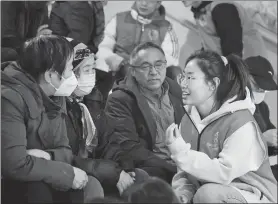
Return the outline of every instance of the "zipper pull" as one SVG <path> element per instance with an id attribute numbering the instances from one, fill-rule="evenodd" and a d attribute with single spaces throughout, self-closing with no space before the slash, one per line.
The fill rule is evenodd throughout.
<path id="1" fill-rule="evenodd" d="M 144 29 L 145 25 L 143 23 L 142 25 L 142 32 L 144 32 L 144 31 L 145 27 Z"/>

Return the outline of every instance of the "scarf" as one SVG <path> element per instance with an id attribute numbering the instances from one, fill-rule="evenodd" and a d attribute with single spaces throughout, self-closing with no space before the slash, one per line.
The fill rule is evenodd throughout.
<path id="1" fill-rule="evenodd" d="M 79 103 L 82 113 L 82 119 L 81 117 L 83 129 L 83 134 L 82 136 L 85 141 L 85 147 L 88 152 L 93 153 L 95 149 L 98 144 L 98 140 L 96 132 L 96 128 L 89 111 L 87 107 L 83 103 L 79 102 L 78 105 Z"/>

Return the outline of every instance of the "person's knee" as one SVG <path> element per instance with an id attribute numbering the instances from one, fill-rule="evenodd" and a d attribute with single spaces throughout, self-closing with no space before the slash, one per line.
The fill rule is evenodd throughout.
<path id="1" fill-rule="evenodd" d="M 209 183 L 211 184 L 205 184 L 198 189 L 193 198 L 193 203 L 218 203 L 222 200 L 221 197 L 220 185 L 218 184 L 213 184 Z"/>
<path id="2" fill-rule="evenodd" d="M 89 176 L 88 177 L 88 182 L 84 189 L 84 203 L 91 203 L 92 200 L 96 198 L 100 198 L 104 197 L 104 191 L 100 183 L 95 177 Z"/>
<path id="3" fill-rule="evenodd" d="M 135 181 L 136 183 L 145 181 L 146 180 L 150 177 L 148 173 L 142 169 L 137 168 L 134 170 L 135 174 Z"/>

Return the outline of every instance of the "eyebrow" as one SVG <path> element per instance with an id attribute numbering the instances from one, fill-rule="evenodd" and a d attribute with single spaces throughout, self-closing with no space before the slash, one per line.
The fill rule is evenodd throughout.
<path id="1" fill-rule="evenodd" d="M 190 75 L 194 75 L 194 72 L 187 72 L 185 71 L 182 73 Z"/>

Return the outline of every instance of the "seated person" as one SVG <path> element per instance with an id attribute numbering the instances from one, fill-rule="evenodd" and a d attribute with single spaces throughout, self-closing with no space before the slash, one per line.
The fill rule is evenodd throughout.
<path id="1" fill-rule="evenodd" d="M 112 133 L 106 138 L 103 153 L 104 157 L 119 162 L 125 171 L 131 171 L 135 168 L 139 168 L 144 170 L 151 176 L 157 176 L 171 183 L 172 177 L 176 171 L 176 167 L 171 159 L 165 143 L 165 130 L 172 122 L 179 123 L 185 112 L 182 106 L 181 90 L 178 84 L 174 81 L 166 77 L 166 66 L 167 62 L 164 52 L 161 47 L 151 42 L 147 42 L 139 45 L 132 52 L 130 58 L 130 69 L 125 79 L 116 83 L 112 93 L 109 96 L 105 109 L 105 114 L 109 124 L 109 128 L 113 128 Z"/>
<path id="2" fill-rule="evenodd" d="M 161 1 L 155 1 L 141 0 L 139 1 L 135 1 L 131 9 L 131 10 L 119 13 L 113 18 L 110 21 L 106 26 L 104 33 L 104 38 L 99 46 L 99 50 L 97 54 L 98 58 L 104 59 L 112 72 L 117 72 L 116 77 L 112 78 L 108 75 L 105 79 L 105 84 L 103 81 L 103 86 L 109 86 L 103 91 L 108 92 L 103 94 L 105 97 L 111 89 L 115 79 L 121 78 L 125 76 L 128 68 L 128 63 L 129 57 L 132 51 L 138 44 L 146 42 L 152 42 L 162 47 L 166 57 L 167 62 L 167 66 L 178 66 L 179 50 L 179 46 L 177 37 L 170 22 L 164 18 L 166 14 L 165 9 L 161 4 Z"/>
<path id="3" fill-rule="evenodd" d="M 190 202 L 193 198 L 193 203 L 231 203 L 235 202 L 246 203 L 262 203 L 277 202 L 277 182 L 272 174 L 267 153 L 267 146 L 264 140 L 262 140 L 262 134 L 252 114 L 255 110 L 255 106 L 252 101 L 251 97 L 252 93 L 250 85 L 248 68 L 240 57 L 234 54 L 222 59 L 220 55 L 212 51 L 199 51 L 193 54 L 187 59 L 183 73 L 183 77 L 182 84 L 185 104 L 192 107 L 188 112 L 190 114 L 191 120 L 186 117 L 183 118 L 179 130 L 177 125 L 173 124 L 167 129 L 166 133 L 167 143 L 173 159 L 176 163 L 179 170 L 173 179 L 172 185 L 176 193 L 181 197 L 183 202 Z"/>
<path id="4" fill-rule="evenodd" d="M 72 70 L 73 52 L 72 47 L 68 41 L 61 37 L 52 35 L 48 36 L 41 35 L 26 42 L 23 48 L 18 61 L 8 64 L 6 69 L 1 74 L 1 134 L 2 190 L 3 201 L 7 203 L 37 203 L 70 202 L 71 198 L 75 197 L 74 202 L 86 202 L 87 189 L 93 184 L 97 188 L 101 188 L 100 184 L 91 180 L 83 170 L 72 166 L 72 153 L 67 136 L 67 131 L 64 116 L 66 115 L 65 108 L 65 96 L 70 96 L 76 87 L 78 82 Z M 98 197 L 104 195 L 91 192 L 90 193 Z M 76 196 L 71 197 L 72 193 Z M 14 194 L 16 188 L 16 197 Z"/>
<path id="5" fill-rule="evenodd" d="M 1 62 L 9 61 L 13 61 L 18 59 L 18 55 L 20 48 L 26 40 L 42 34 L 51 34 L 51 30 L 48 29 L 47 20 L 48 22 L 47 9 L 47 1 L 2 1 L 1 4 Z"/>
<path id="6" fill-rule="evenodd" d="M 143 170 L 136 169 L 135 172 L 125 172 L 116 162 L 108 160 L 101 159 L 97 150 L 99 139 L 100 141 L 103 133 L 103 128 L 108 128 L 104 118 L 101 118 L 97 126 L 91 116 L 90 111 L 83 102 L 83 97 L 91 93 L 95 85 L 96 75 L 96 69 L 101 69 L 96 66 L 94 53 L 84 44 L 71 39 L 68 39 L 74 48 L 73 70 L 77 78 L 78 84 L 71 96 L 67 97 L 67 112 L 68 117 L 66 117 L 67 130 L 70 145 L 74 155 L 74 165 L 86 171 L 88 175 L 94 176 L 101 184 L 106 192 L 111 193 L 117 193 L 117 187 L 120 194 L 129 186 L 140 179 L 145 175 L 147 178 L 147 173 L 144 174 Z M 102 126 L 99 125 L 103 122 Z"/>
<path id="7" fill-rule="evenodd" d="M 124 192 L 122 196 L 125 201 L 129 203 L 180 203 L 180 200 L 178 199 L 170 185 L 166 182 L 160 179 L 155 177 L 152 177 L 147 180 L 143 182 L 136 184 L 134 184 Z"/>
<path id="8" fill-rule="evenodd" d="M 185 0 L 183 2 L 186 7 L 191 6 L 191 10 L 193 13 L 196 23 L 199 35 L 202 41 L 203 48 L 215 51 L 219 54 L 225 56 L 234 53 L 246 59 L 247 57 L 259 55 L 267 57 L 267 53 L 265 45 L 261 35 L 256 27 L 254 22 L 245 9 L 239 3 L 230 1 L 193 1 Z"/>
<path id="9" fill-rule="evenodd" d="M 277 155 L 277 128 L 271 123 L 270 118 L 268 105 L 264 101 L 265 95 L 267 91 L 277 91 L 277 85 L 273 78 L 274 71 L 272 66 L 268 60 L 260 56 L 256 56 L 254 57 L 248 57 L 245 61 L 249 68 L 251 76 L 251 84 L 252 90 L 254 97 L 254 101 L 256 108 L 254 115 L 253 115 L 260 128 L 267 143 L 268 147 L 268 152 L 270 159 L 270 163 L 272 171 L 277 181 L 278 174 Z"/>

